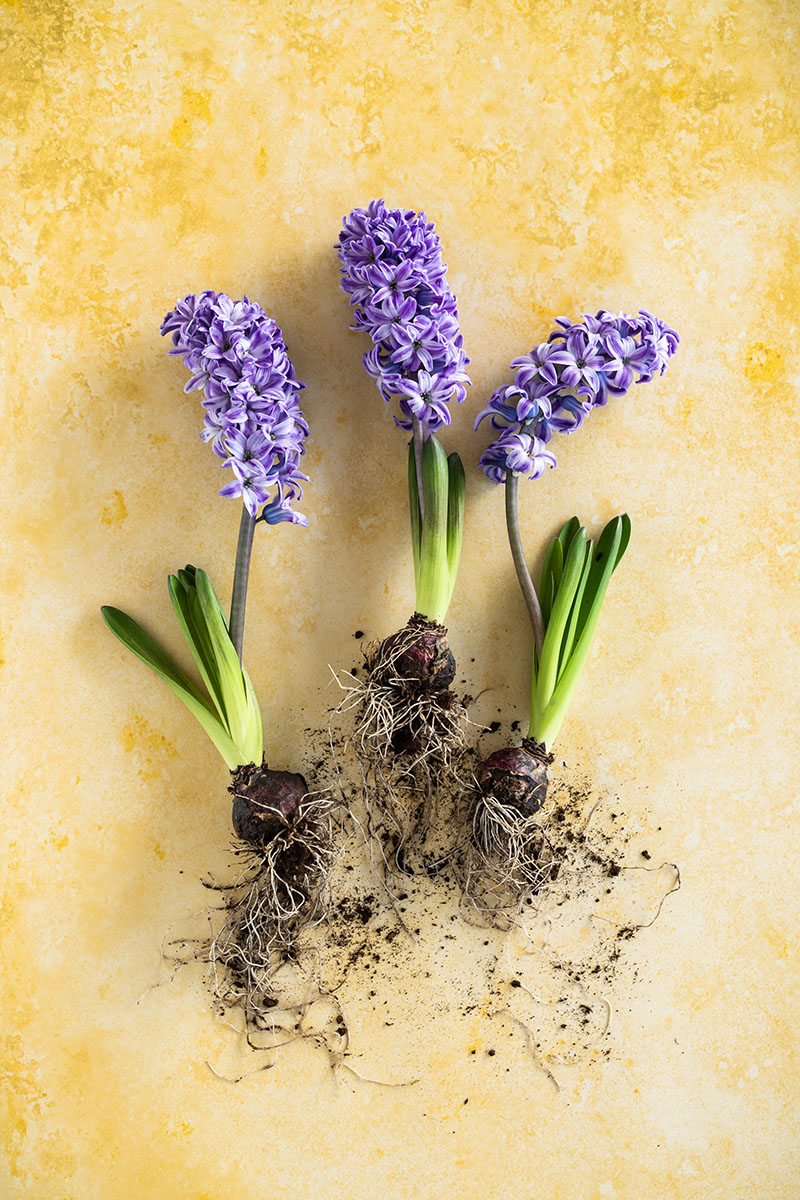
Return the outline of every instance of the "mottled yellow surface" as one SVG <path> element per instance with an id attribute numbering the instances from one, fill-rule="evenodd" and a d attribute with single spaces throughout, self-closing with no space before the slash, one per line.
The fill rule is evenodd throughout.
<path id="1" fill-rule="evenodd" d="M 797 1179 L 797 654 L 797 100 L 798 9 L 792 0 L 598 0 L 335 3 L 4 0 L 2 308 L 6 458 L 2 647 L 5 698 L 3 1107 L 6 1133 L 0 1192 L 11 1200 L 295 1200 L 321 1195 L 356 1200 L 777 1200 L 800 1195 Z M 635 535 L 557 749 L 601 793 L 621 796 L 655 856 L 680 861 L 684 886 L 631 949 L 640 977 L 616 997 L 610 1059 L 557 1069 L 560 1092 L 524 1053 L 490 1055 L 492 1019 L 475 1020 L 474 1040 L 448 1018 L 396 1034 L 420 1082 L 394 1090 L 337 1075 L 308 1044 L 234 1087 L 205 1064 L 248 1064 L 189 979 L 154 990 L 164 929 L 205 903 L 197 876 L 220 863 L 229 832 L 224 769 L 187 712 L 109 637 L 98 604 L 112 601 L 171 631 L 165 573 L 191 558 L 229 588 L 238 505 L 214 497 L 220 472 L 198 436 L 198 405 L 157 335 L 161 315 L 187 290 L 246 291 L 278 317 L 296 364 L 312 429 L 306 507 L 312 526 L 258 534 L 246 646 L 273 761 L 298 762 L 305 724 L 320 724 L 332 697 L 328 666 L 352 663 L 355 628 L 377 637 L 401 624 L 413 603 L 405 514 L 403 442 L 360 363 L 363 340 L 350 333 L 332 245 L 343 213 L 381 194 L 391 203 L 424 208 L 438 223 L 472 366 L 473 387 L 446 440 L 472 462 L 479 446 L 470 422 L 515 355 L 548 334 L 552 317 L 600 307 L 655 310 L 682 331 L 683 343 L 666 376 L 595 414 L 583 432 L 559 445 L 559 469 L 522 490 L 523 526 L 532 554 L 573 510 L 593 525 L 627 508 Z M 502 495 L 469 470 L 468 539 L 449 624 L 471 691 L 490 687 L 507 713 L 525 714 L 525 619 L 502 530 Z"/>

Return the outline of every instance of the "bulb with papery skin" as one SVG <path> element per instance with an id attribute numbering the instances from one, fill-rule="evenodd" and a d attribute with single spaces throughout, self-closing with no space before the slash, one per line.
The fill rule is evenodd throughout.
<path id="1" fill-rule="evenodd" d="M 506 748 L 496 751 L 483 762 L 479 770 L 479 783 L 483 796 L 492 796 L 500 803 L 516 809 L 526 816 L 535 814 L 545 802 L 548 787 L 547 764 L 553 758 L 538 744 L 527 738 L 522 746 Z"/>
<path id="2" fill-rule="evenodd" d="M 232 823 L 237 836 L 251 845 L 263 848 L 288 829 L 300 814 L 304 800 L 308 795 L 308 786 L 302 774 L 285 771 L 272 770 L 263 765 L 249 764 L 234 771 L 230 790 L 233 796 Z"/>

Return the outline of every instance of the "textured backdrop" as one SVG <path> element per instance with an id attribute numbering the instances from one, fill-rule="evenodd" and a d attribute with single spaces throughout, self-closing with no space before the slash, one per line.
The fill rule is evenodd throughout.
<path id="1" fill-rule="evenodd" d="M 4 0 L 2 309 L 6 461 L 2 631 L 6 688 L 3 1087 L 7 1126 L 3 1195 L 41 1200 L 340 1196 L 350 1200 L 593 1200 L 600 1197 L 784 1200 L 796 1196 L 796 877 L 790 853 L 797 817 L 797 372 L 792 349 L 798 298 L 797 6 L 790 1 L 469 2 L 306 3 Z M 609 1060 L 562 1069 L 560 1090 L 525 1056 L 474 1054 L 446 1018 L 428 1029 L 419 1084 L 394 1090 L 336 1076 L 311 1046 L 295 1045 L 274 1070 L 226 1085 L 205 1064 L 224 1060 L 234 1034 L 212 1018 L 203 991 L 181 981 L 154 991 L 164 928 L 204 903 L 197 881 L 229 839 L 224 770 L 188 714 L 112 640 L 98 618 L 99 603 L 113 602 L 170 629 L 165 573 L 190 558 L 228 589 L 239 514 L 198 434 L 198 405 L 157 335 L 161 317 L 180 295 L 207 287 L 252 296 L 277 317 L 298 370 L 311 429 L 306 532 L 283 526 L 258 535 L 247 646 L 272 761 L 298 762 L 306 724 L 319 725 L 331 700 L 329 665 L 350 666 L 356 628 L 378 637 L 403 622 L 413 603 L 405 512 L 403 441 L 361 365 L 332 251 L 342 214 L 374 197 L 425 210 L 437 222 L 459 307 L 474 385 L 446 440 L 468 463 L 467 543 L 449 624 L 472 692 L 491 687 L 506 712 L 525 717 L 526 617 L 502 531 L 501 496 L 471 469 L 479 449 L 470 422 L 514 357 L 545 337 L 555 314 L 647 307 L 682 332 L 683 344 L 664 377 L 595 413 L 578 436 L 560 445 L 558 470 L 521 489 L 524 535 L 534 551 L 573 510 L 594 525 L 627 508 L 635 534 L 558 747 L 560 758 L 626 804 L 655 854 L 681 863 L 684 885 L 633 948 L 640 978 L 618 1002 Z"/>

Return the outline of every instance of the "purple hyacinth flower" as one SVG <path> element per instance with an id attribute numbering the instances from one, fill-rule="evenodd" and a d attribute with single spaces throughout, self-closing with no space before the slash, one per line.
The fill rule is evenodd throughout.
<path id="1" fill-rule="evenodd" d="M 614 329 L 602 339 L 606 358 L 603 371 L 609 386 L 613 391 L 624 394 L 634 382 L 635 372 L 646 374 L 651 371 L 654 361 L 654 350 L 647 342 L 638 346 L 633 336 L 623 336 Z"/>
<path id="2" fill-rule="evenodd" d="M 593 397 L 599 389 L 598 370 L 603 368 L 604 360 L 597 341 L 597 336 L 580 327 L 573 327 L 566 336 L 565 343 L 550 356 L 550 364 L 561 366 L 559 381 L 561 385 L 574 389 L 578 392 Z"/>
<path id="3" fill-rule="evenodd" d="M 633 382 L 646 383 L 657 372 L 663 373 L 680 340 L 677 333 L 654 315 L 642 310 L 635 316 L 600 310 L 593 316 L 586 314 L 579 323 L 560 316 L 546 343 L 540 344 L 530 353 L 512 361 L 516 382 L 496 389 L 486 407 L 479 413 L 475 428 L 489 415 L 493 427 L 505 431 L 482 455 L 480 465 L 494 482 L 503 482 L 507 469 L 526 474 L 525 461 L 526 445 L 508 440 L 514 436 L 533 438 L 538 447 L 550 442 L 554 434 L 575 432 L 594 408 L 605 404 L 610 396 L 625 394 Z M 535 448 L 529 453 L 535 464 Z"/>
<path id="4" fill-rule="evenodd" d="M 420 370 L 412 376 L 396 378 L 394 387 L 402 395 L 401 408 L 405 415 L 423 420 L 432 430 L 448 423 L 449 417 L 447 406 L 453 392 L 453 383 L 449 378 L 432 374 L 425 370 Z"/>
<path id="5" fill-rule="evenodd" d="M 290 499 L 282 499 L 276 495 L 262 510 L 261 519 L 268 524 L 273 525 L 283 522 L 289 522 L 306 527 L 308 526 L 308 520 L 304 515 L 294 511 L 291 507 Z"/>
<path id="6" fill-rule="evenodd" d="M 160 332 L 172 334 L 172 353 L 182 355 L 191 375 L 186 391 L 201 387 L 206 395 L 201 404 L 206 415 L 201 435 L 234 476 L 219 492 L 224 496 L 240 497 L 253 517 L 263 504 L 261 518 L 270 523 L 287 520 L 306 525 L 306 519 L 291 511 L 291 501 L 302 495 L 297 481 L 308 478 L 298 470 L 309 430 L 296 397 L 304 385 L 297 380 L 278 325 L 260 307 L 246 298 L 234 300 L 225 294 L 206 291 L 198 295 L 187 295 L 164 319 Z"/>
<path id="7" fill-rule="evenodd" d="M 502 429 L 515 425 L 526 426 L 551 416 L 552 408 L 551 387 L 542 381 L 532 380 L 527 389 L 514 385 L 509 385 L 499 388 L 493 394 L 486 408 L 479 413 L 473 426 L 476 430 L 484 418 L 490 415 L 492 428 Z"/>
<path id="8" fill-rule="evenodd" d="M 255 517 L 260 506 L 266 503 L 269 499 L 274 480 L 262 477 L 254 470 L 248 472 L 243 466 L 234 462 L 235 477 L 219 490 L 219 495 L 227 497 L 241 497 L 250 515 Z"/>
<path id="9" fill-rule="evenodd" d="M 427 436 L 450 422 L 448 403 L 463 400 L 468 379 L 459 326 L 456 301 L 446 284 L 439 237 L 423 212 L 390 209 L 379 199 L 345 217 L 337 248 L 341 267 L 341 285 L 354 309 L 352 329 L 369 332 L 374 348 L 364 355 L 364 364 L 386 401 L 398 398 L 401 416 L 394 420 L 402 428 L 410 431 L 416 418 Z"/>
<path id="10" fill-rule="evenodd" d="M 534 348 L 529 354 L 512 360 L 511 367 L 515 372 L 515 381 L 519 387 L 524 388 L 534 381 L 542 381 L 554 387 L 558 386 L 558 375 L 553 357 L 558 348 L 551 343 L 543 343 Z"/>
<path id="11" fill-rule="evenodd" d="M 428 317 L 423 317 L 408 325 L 395 327 L 392 338 L 392 359 L 406 371 L 434 371 L 434 361 L 442 352 L 442 340 L 438 325 Z"/>
<path id="12" fill-rule="evenodd" d="M 359 310 L 363 324 L 359 326 L 367 330 L 376 345 L 387 342 L 394 346 L 396 333 L 413 321 L 417 313 L 417 304 L 413 296 L 405 295 L 389 296 L 381 305 L 369 303 L 364 310 Z"/>
<path id="13" fill-rule="evenodd" d="M 481 457 L 479 465 L 493 482 L 500 483 L 505 482 L 507 471 L 526 475 L 531 479 L 537 478 L 548 468 L 556 467 L 556 458 L 546 447 L 544 442 L 535 435 L 507 430 L 486 449 Z"/>

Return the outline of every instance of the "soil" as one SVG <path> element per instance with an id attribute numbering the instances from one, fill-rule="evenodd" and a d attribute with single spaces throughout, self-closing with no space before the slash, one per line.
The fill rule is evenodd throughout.
<path id="1" fill-rule="evenodd" d="M 429 1061 L 429 1029 L 446 1027 L 452 1057 L 497 1057 L 507 1069 L 532 1060 L 553 1079 L 567 1066 L 608 1058 L 615 1045 L 611 1014 L 623 1008 L 640 972 L 632 946 L 658 913 L 665 898 L 680 882 L 672 865 L 654 866 L 637 824 L 627 819 L 617 798 L 602 796 L 574 771 L 551 766 L 549 792 L 544 811 L 551 866 L 547 885 L 527 898 L 515 922 L 488 923 L 465 902 L 463 876 L 469 813 L 476 793 L 462 782 L 474 778 L 487 750 L 471 748 L 459 756 L 456 786 L 441 789 L 437 820 L 426 841 L 428 869 L 388 874 L 363 831 L 359 781 L 348 778 L 351 767 L 346 730 L 334 729 L 332 739 L 344 799 L 352 813 L 351 836 L 331 880 L 332 906 L 327 921 L 315 931 L 314 953 L 319 953 L 321 990 L 336 995 L 339 1039 L 345 1065 L 357 1063 L 358 1073 L 383 1082 L 410 1082 Z M 501 745 L 513 742 L 515 730 L 496 721 L 490 737 Z M 321 764 L 332 734 L 306 730 L 308 742 L 319 746 Z"/>
<path id="2" fill-rule="evenodd" d="M 562 763 L 551 766 L 547 800 L 538 814 L 547 841 L 548 869 L 541 887 L 528 892 L 510 918 L 479 910 L 464 894 L 464 879 L 470 844 L 470 818 L 478 797 L 478 768 L 489 752 L 519 741 L 519 720 L 472 728 L 474 746 L 459 750 L 439 791 L 434 819 L 412 863 L 397 853 L 390 871 L 383 850 L 386 832 L 365 818 L 363 772 L 353 751 L 347 714 L 338 712 L 327 729 L 306 729 L 303 761 L 295 764 L 311 784 L 331 786 L 332 834 L 337 851 L 329 860 L 324 903 L 283 949 L 260 1003 L 258 1026 L 248 1029 L 248 1043 L 261 1051 L 262 1066 L 273 1066 L 289 1042 L 309 1038 L 326 1052 L 333 1067 L 381 1084 L 410 1085 L 446 1053 L 453 1061 L 493 1060 L 493 1070 L 517 1071 L 533 1064 L 558 1085 L 558 1076 L 571 1066 L 602 1061 L 619 1048 L 611 1015 L 623 1009 L 641 971 L 635 945 L 681 880 L 675 867 L 655 861 L 637 820 L 628 819 L 617 797 L 600 795 L 588 780 Z M 208 978 L 218 1006 L 228 1014 L 235 1005 Z"/>

